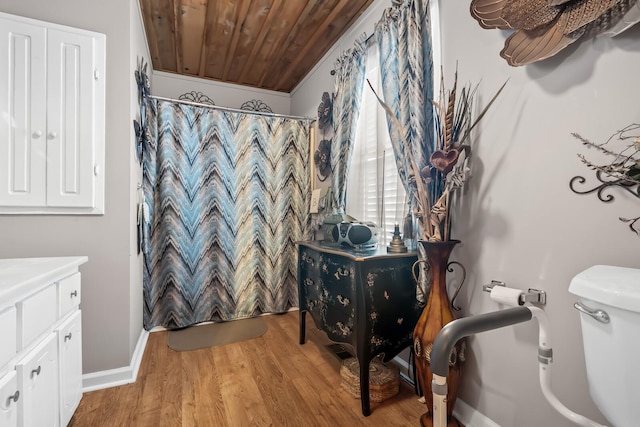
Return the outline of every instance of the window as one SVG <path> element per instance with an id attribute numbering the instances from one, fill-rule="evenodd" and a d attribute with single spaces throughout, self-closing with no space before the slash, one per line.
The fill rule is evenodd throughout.
<path id="1" fill-rule="evenodd" d="M 346 213 L 361 221 L 372 221 L 380 228 L 379 244 L 387 244 L 391 239 L 395 223 L 402 224 L 407 208 L 405 197 L 405 190 L 399 177 L 387 127 L 386 114 L 380 105 L 366 82 L 365 83 L 350 167 L 347 178 Z M 382 95 L 378 49 L 376 43 L 370 43 L 367 52 L 366 77 L 381 97 Z"/>

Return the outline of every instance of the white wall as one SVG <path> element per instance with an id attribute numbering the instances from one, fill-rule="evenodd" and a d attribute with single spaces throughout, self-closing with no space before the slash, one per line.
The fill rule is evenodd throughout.
<path id="1" fill-rule="evenodd" d="M 570 191 L 568 183 L 574 175 L 583 175 L 595 186 L 594 174 L 578 161 L 577 153 L 593 155 L 569 134 L 575 131 L 599 143 L 640 116 L 640 88 L 637 83 L 637 71 L 640 67 L 640 25 L 615 39 L 591 40 L 567 49 L 556 57 L 544 62 L 520 68 L 511 68 L 498 56 L 507 34 L 497 30 L 482 30 L 469 13 L 469 2 L 440 1 L 444 76 L 450 84 L 457 61 L 460 82 L 481 82 L 478 101 L 483 105 L 507 78 L 509 84 L 476 131 L 473 174 L 462 203 L 457 209 L 453 235 L 464 242 L 454 252 L 454 256 L 465 265 L 468 273 L 467 282 L 459 299 L 466 316 L 499 309 L 481 289 L 494 278 L 522 290 L 530 287 L 546 290 L 548 297 L 546 311 L 550 319 L 554 351 L 553 388 L 561 400 L 571 409 L 604 422 L 588 394 L 579 318 L 572 306 L 575 299 L 567 290 L 571 277 L 593 264 L 608 264 L 639 268 L 638 247 L 640 239 L 618 220 L 618 216 L 635 217 L 640 215 L 640 203 L 630 195 L 614 190 L 615 202 L 608 204 L 598 201 L 595 195 L 576 195 Z M 568 426 L 572 425 L 553 410 L 543 397 L 538 384 L 537 325 L 532 323 L 479 335 L 469 340 L 471 344 L 460 396 L 469 405 L 504 427 Z M 389 1 L 377 0 L 355 30 L 351 31 L 327 55 L 292 93 L 291 112 L 298 115 L 315 115 L 323 91 L 333 91 L 333 78 L 328 74 L 338 53 L 352 46 L 354 37 L 363 31 L 370 32 Z"/>
<path id="2" fill-rule="evenodd" d="M 461 82 L 482 80 L 479 99 L 487 101 L 504 80 L 509 79 L 508 86 L 482 123 L 476 139 L 474 174 L 454 230 L 455 236 L 464 242 L 456 254 L 472 275 L 461 299 L 469 315 L 498 309 L 480 289 L 494 278 L 515 287 L 544 289 L 548 294 L 547 313 L 550 319 L 554 348 L 553 387 L 561 400 L 574 410 L 602 421 L 590 398 L 587 386 L 579 318 L 572 305 L 576 298 L 567 292 L 571 277 L 593 264 L 608 264 L 639 268 L 639 238 L 618 220 L 619 216 L 640 216 L 639 200 L 615 190 L 615 203 L 607 204 L 598 201 L 595 195 L 576 195 L 570 191 L 568 183 L 574 175 L 583 175 L 595 186 L 594 174 L 578 161 L 577 153 L 594 156 L 569 134 L 576 132 L 601 143 L 617 130 L 639 120 L 640 110 L 637 71 L 640 67 L 640 28 L 635 28 L 615 39 L 590 40 L 568 48 L 550 60 L 518 68 L 511 68 L 498 56 L 507 34 L 497 30 L 483 30 L 470 15 L 467 2 L 440 1 L 445 75 L 452 76 L 457 61 Z M 461 395 L 465 401 L 503 426 L 568 426 L 572 425 L 554 412 L 544 400 L 537 384 L 536 341 L 537 328 L 534 323 L 477 336 L 472 341 L 472 350 Z"/>
<path id="3" fill-rule="evenodd" d="M 593 176 L 577 159 L 576 154 L 585 150 L 569 133 L 578 132 L 598 142 L 639 117 L 637 71 L 640 65 L 640 30 L 634 28 L 615 40 L 601 39 L 574 46 L 550 61 L 521 68 L 510 68 L 498 55 L 506 35 L 496 30 L 482 30 L 469 15 L 467 2 L 441 2 L 445 74 L 450 77 L 458 61 L 461 81 L 481 81 L 480 100 L 486 100 L 505 79 L 510 78 L 509 85 L 477 131 L 474 171 L 455 225 L 454 236 L 464 242 L 453 254 L 466 265 L 470 277 L 460 301 L 469 315 L 498 309 L 480 288 L 494 278 L 515 287 L 544 289 L 549 293 L 546 311 L 551 319 L 554 348 L 554 388 L 561 400 L 573 409 L 602 421 L 588 394 L 578 315 L 571 307 L 574 299 L 567 291 L 570 278 L 595 263 L 640 267 L 637 255 L 638 238 L 616 219 L 620 216 L 638 216 L 639 201 L 617 191 L 614 204 L 602 204 L 593 196 L 577 196 L 568 189 L 568 181 L 575 175 Z M 139 258 L 134 251 L 133 220 L 137 173 L 132 159 L 133 71 L 136 55 L 143 51 L 130 0 L 50 0 L 0 0 L 0 11 L 105 33 L 107 37 L 106 215 L 102 216 L 0 216 L 0 257 L 89 255 L 89 263 L 83 266 L 83 372 L 90 373 L 128 366 L 141 324 L 141 291 Z M 546 404 L 537 385 L 536 326 L 529 324 L 473 337 L 461 395 L 466 402 L 503 426 L 570 426 Z M 323 91 L 333 91 L 333 79 L 329 72 L 338 53 L 349 47 L 360 32 L 369 31 L 390 1 L 377 0 L 358 25 L 343 38 L 293 92 L 289 105 L 288 95 L 258 91 L 258 95 L 277 112 L 314 116 Z M 196 89 L 188 82 L 164 84 L 165 76 L 153 75 L 154 94 L 171 97 Z M 223 97 L 218 87 L 210 96 L 220 105 L 238 107 L 245 99 Z M 256 98 L 253 89 L 247 88 L 247 100 Z"/>
<path id="4" fill-rule="evenodd" d="M 384 10 L 391 5 L 391 0 L 375 0 L 372 4 L 346 33 L 331 48 L 291 93 L 291 114 L 313 117 L 317 117 L 317 108 L 321 101 L 322 93 L 327 92 L 332 93 L 334 89 L 334 78 L 331 74 L 335 61 L 341 53 L 353 47 L 355 41 L 363 32 L 368 36 L 373 33 L 375 24 L 380 18 Z"/>
<path id="5" fill-rule="evenodd" d="M 182 94 L 194 91 L 200 92 L 212 99 L 217 106 L 227 107 L 239 109 L 244 102 L 258 100 L 268 105 L 274 113 L 285 114 L 290 114 L 290 95 L 285 93 L 225 83 L 164 72 L 154 71 L 152 77 L 152 86 L 151 90 L 153 95 L 176 99 Z"/>
<path id="6" fill-rule="evenodd" d="M 47 256 L 87 255 L 90 261 L 81 267 L 83 290 L 81 307 L 83 311 L 83 373 L 91 373 L 129 366 L 132 352 L 131 346 L 140 333 L 141 318 L 131 318 L 141 312 L 139 299 L 131 296 L 141 293 L 141 285 L 135 274 L 129 274 L 133 264 L 130 259 L 132 226 L 131 185 L 132 126 L 131 121 L 131 92 L 132 82 L 130 26 L 131 0 L 112 0 L 108 1 L 90 0 L 0 0 L 0 11 L 64 25 L 82 28 L 106 34 L 107 57 L 106 66 L 106 203 L 105 216 L 46 216 L 40 215 L 0 216 L 0 258 Z"/>
<path id="7" fill-rule="evenodd" d="M 130 325 L 129 340 L 130 358 L 132 357 L 140 335 L 143 330 L 143 290 L 142 286 L 143 266 L 143 254 L 138 254 L 137 235 L 137 211 L 135 207 L 142 197 L 137 187 L 142 181 L 142 169 L 137 158 L 133 142 L 130 146 L 130 196 L 129 201 L 130 205 L 129 214 L 130 240 L 129 244 L 130 250 L 130 298 L 129 302 L 130 308 Z M 129 70 L 130 76 L 134 76 L 139 59 L 144 59 L 144 63 L 149 63 L 151 56 L 149 52 L 138 0 L 130 0 L 130 61 Z M 140 112 L 137 95 L 138 91 L 135 78 L 131 77 L 130 82 L 130 103 L 131 107 L 130 122 L 135 119 L 140 120 Z M 146 67 L 148 74 L 151 69 L 150 64 Z M 132 138 L 135 138 L 133 134 L 133 128 L 131 128 Z"/>

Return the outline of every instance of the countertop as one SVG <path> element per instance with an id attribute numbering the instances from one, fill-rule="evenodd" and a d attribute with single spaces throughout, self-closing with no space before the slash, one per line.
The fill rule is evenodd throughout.
<path id="1" fill-rule="evenodd" d="M 63 278 L 77 270 L 80 265 L 88 261 L 88 256 L 74 256 L 70 257 L 52 257 L 30 258 L 0 259 L 0 310 L 5 307 L 13 305 L 17 300 L 34 293 L 45 287 L 51 283 Z"/>

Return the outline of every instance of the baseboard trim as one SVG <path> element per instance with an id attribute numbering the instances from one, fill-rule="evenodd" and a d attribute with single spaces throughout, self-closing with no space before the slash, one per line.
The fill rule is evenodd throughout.
<path id="1" fill-rule="evenodd" d="M 410 368 L 409 364 L 405 360 L 398 356 L 395 356 L 390 362 L 398 366 L 400 370 L 400 379 L 414 388 L 415 384 L 413 378 L 407 374 Z"/>
<path id="2" fill-rule="evenodd" d="M 132 383 L 136 381 L 138 373 L 148 338 L 150 332 L 142 330 L 139 337 L 129 366 L 110 370 L 91 373 L 83 375 L 82 381 L 83 385 L 83 393 L 103 389 Z"/>
<path id="3" fill-rule="evenodd" d="M 456 401 L 453 414 L 461 423 L 468 427 L 499 427 L 501 426 L 473 408 L 465 402 L 458 398 Z"/>

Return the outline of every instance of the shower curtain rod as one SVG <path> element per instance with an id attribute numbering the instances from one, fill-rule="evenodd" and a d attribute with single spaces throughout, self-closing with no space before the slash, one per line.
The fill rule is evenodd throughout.
<path id="1" fill-rule="evenodd" d="M 222 110 L 232 112 L 250 114 L 261 115 L 265 116 L 287 118 L 299 120 L 307 120 L 313 122 L 317 120 L 314 118 L 301 116 L 287 115 L 282 114 L 265 112 L 249 110 L 245 110 L 228 107 L 224 107 L 215 105 L 207 104 L 184 100 L 163 97 L 159 96 L 155 96 L 151 95 L 150 98 L 158 100 L 167 101 L 184 104 L 202 107 Z"/>

